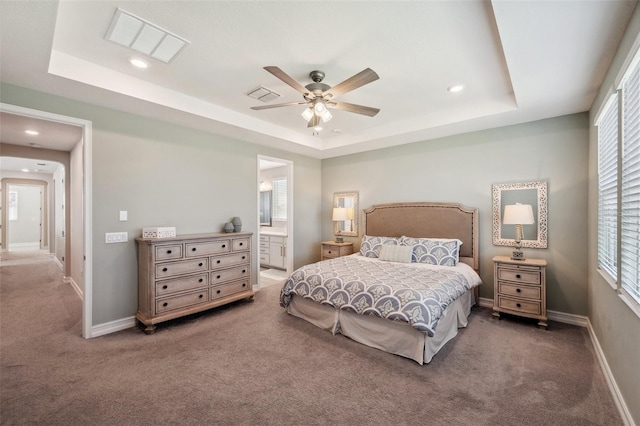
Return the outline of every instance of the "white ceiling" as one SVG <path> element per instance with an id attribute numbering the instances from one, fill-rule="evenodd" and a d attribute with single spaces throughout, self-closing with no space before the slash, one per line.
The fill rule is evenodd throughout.
<path id="1" fill-rule="evenodd" d="M 180 124 L 320 158 L 335 156 L 589 110 L 637 1 L 498 1 L 267 1 L 116 1 L 0 2 L 1 78 L 3 82 Z M 276 65 L 303 85 L 310 83 L 309 72 L 318 68 L 327 74 L 324 82 L 332 86 L 368 67 L 377 72 L 381 79 L 341 96 L 338 100 L 382 109 L 372 118 L 338 110 L 319 136 L 313 136 L 300 116 L 302 105 L 259 111 L 249 109 L 262 103 L 244 94 L 261 85 L 284 95 L 274 103 L 301 101 L 301 95 L 262 68 Z M 191 42 L 171 64 L 151 59 L 147 70 L 134 69 L 127 60 L 136 53 L 103 38 L 118 6 Z M 453 95 L 446 90 L 451 84 L 464 84 L 465 90 Z M 11 124 L 5 115 L 1 127 Z"/>

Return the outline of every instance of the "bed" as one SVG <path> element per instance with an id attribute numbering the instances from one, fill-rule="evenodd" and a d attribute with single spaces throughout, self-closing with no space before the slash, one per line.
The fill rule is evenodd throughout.
<path id="1" fill-rule="evenodd" d="M 437 352 L 458 333 L 458 328 L 466 327 L 471 308 L 477 301 L 477 290 L 480 285 L 478 243 L 478 210 L 455 203 L 395 203 L 375 205 L 364 211 L 364 232 L 359 253 L 304 266 L 294 271 L 284 284 L 280 296 L 280 304 L 287 312 L 334 334 L 338 333 L 371 347 L 412 359 L 421 364 L 429 363 Z"/>

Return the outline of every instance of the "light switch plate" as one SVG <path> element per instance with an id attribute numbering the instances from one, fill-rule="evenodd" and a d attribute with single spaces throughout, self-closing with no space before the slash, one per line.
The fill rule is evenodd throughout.
<path id="1" fill-rule="evenodd" d="M 106 233 L 105 236 L 105 243 L 109 244 L 116 243 L 124 243 L 128 242 L 128 233 L 126 232 L 115 232 L 111 233 Z"/>
<path id="2" fill-rule="evenodd" d="M 122 221 L 127 221 L 128 219 L 128 212 L 126 211 L 120 211 L 119 214 L 119 220 Z"/>

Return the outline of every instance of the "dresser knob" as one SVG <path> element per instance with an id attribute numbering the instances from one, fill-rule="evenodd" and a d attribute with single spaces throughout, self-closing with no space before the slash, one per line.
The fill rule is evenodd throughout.
<path id="1" fill-rule="evenodd" d="M 199 280 L 200 283 L 204 281 L 203 280 L 201 277 Z"/>
<path id="2" fill-rule="evenodd" d="M 242 256 L 242 259 L 245 260 L 246 258 L 246 256 Z"/>
<path id="3" fill-rule="evenodd" d="M 221 260 L 217 260 L 217 262 L 215 263 L 220 264 L 221 262 Z"/>
<path id="4" fill-rule="evenodd" d="M 192 249 L 192 252 L 195 252 L 197 250 L 194 246 Z"/>
<path id="5" fill-rule="evenodd" d="M 220 279 L 222 277 L 219 275 L 217 275 L 217 279 Z"/>
<path id="6" fill-rule="evenodd" d="M 202 299 L 203 297 L 202 293 L 201 295 L 200 293 L 199 298 Z"/>
<path id="7" fill-rule="evenodd" d="M 330 254 L 333 252 L 329 251 L 327 252 Z"/>
<path id="8" fill-rule="evenodd" d="M 246 273 L 246 269 L 243 269 L 242 272 L 243 274 Z"/>
<path id="9" fill-rule="evenodd" d="M 169 303 L 165 302 L 163 303 L 163 307 L 165 307 L 169 305 L 167 304 Z"/>
<path id="10" fill-rule="evenodd" d="M 164 286 L 161 288 L 166 289 L 169 287 L 167 285 L 162 285 Z"/>
<path id="11" fill-rule="evenodd" d="M 167 250 L 167 254 L 171 254 L 172 252 L 172 250 Z"/>
<path id="12" fill-rule="evenodd" d="M 243 242 L 240 242 L 239 245 L 242 246 L 243 244 Z"/>
<path id="13" fill-rule="evenodd" d="M 163 267 L 163 272 L 167 272 L 168 270 L 169 269 L 165 267 L 164 269 Z"/>
<path id="14" fill-rule="evenodd" d="M 521 289 L 519 288 L 515 290 L 517 291 L 515 292 L 520 293 L 521 291 Z"/>
<path id="15" fill-rule="evenodd" d="M 520 274 L 516 274 L 516 278 L 519 279 L 521 278 L 521 275 Z"/>
<path id="16" fill-rule="evenodd" d="M 244 284 L 241 286 L 246 287 L 246 283 L 242 283 Z"/>
<path id="17" fill-rule="evenodd" d="M 515 305 L 519 308 L 522 306 L 520 305 L 522 304 L 518 303 Z"/>
<path id="18" fill-rule="evenodd" d="M 203 265 L 203 263 L 199 263 L 199 266 L 202 267 Z"/>
<path id="19" fill-rule="evenodd" d="M 226 248 L 226 244 L 224 244 L 223 243 L 222 248 Z"/>
<path id="20" fill-rule="evenodd" d="M 220 294 L 221 292 L 221 290 L 217 290 L 217 294 Z"/>

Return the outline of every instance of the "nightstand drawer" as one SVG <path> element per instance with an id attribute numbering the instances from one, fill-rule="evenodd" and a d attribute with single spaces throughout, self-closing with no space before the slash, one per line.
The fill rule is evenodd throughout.
<path id="1" fill-rule="evenodd" d="M 325 257 L 329 258 L 340 257 L 349 254 L 351 254 L 351 247 L 329 246 L 323 246 L 322 256 Z"/>
<path id="2" fill-rule="evenodd" d="M 540 300 L 541 300 L 541 286 L 531 286 L 521 285 L 499 281 L 498 284 L 498 290 L 500 295 L 515 296 L 513 297 Z"/>
<path id="3" fill-rule="evenodd" d="M 499 280 L 503 280 L 533 284 L 539 285 L 541 282 L 541 274 L 539 270 L 534 271 L 523 269 L 516 269 L 500 267 L 496 270 L 498 271 L 497 278 Z"/>
<path id="4" fill-rule="evenodd" d="M 540 315 L 542 312 L 541 302 L 525 301 L 502 296 L 498 294 L 498 307 L 511 311 L 523 313 L 536 315 Z"/>

